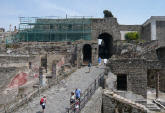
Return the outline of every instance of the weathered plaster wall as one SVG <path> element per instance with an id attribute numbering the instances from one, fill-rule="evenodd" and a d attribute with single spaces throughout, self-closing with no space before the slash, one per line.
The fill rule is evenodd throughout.
<path id="1" fill-rule="evenodd" d="M 16 75 L 17 71 L 18 73 L 18 68 L 14 67 L 4 67 L 6 68 L 2 67 L 0 69 L 1 74 L 0 72 L 0 89 L 4 88 L 10 81 L 13 76 Z"/>

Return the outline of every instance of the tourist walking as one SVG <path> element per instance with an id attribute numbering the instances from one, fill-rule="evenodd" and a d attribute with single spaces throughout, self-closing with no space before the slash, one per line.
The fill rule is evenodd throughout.
<path id="1" fill-rule="evenodd" d="M 91 62 L 88 63 L 89 73 L 91 69 Z"/>
<path id="2" fill-rule="evenodd" d="M 99 57 L 98 60 L 98 64 L 101 65 L 101 57 Z"/>
<path id="3" fill-rule="evenodd" d="M 46 104 L 46 96 L 42 97 L 40 101 L 40 105 L 42 106 L 42 113 L 44 113 L 45 108 Z"/>
<path id="4" fill-rule="evenodd" d="M 75 108 L 75 96 L 74 92 L 71 92 L 70 102 L 70 106 L 72 110 L 73 112 Z"/>
<path id="5" fill-rule="evenodd" d="M 104 65 L 106 65 L 107 61 L 107 59 L 104 59 Z"/>
<path id="6" fill-rule="evenodd" d="M 75 108 L 78 109 L 80 105 L 81 90 L 77 88 L 76 88 L 75 92 L 76 100 L 76 104 Z"/>
<path id="7" fill-rule="evenodd" d="M 76 87 L 75 93 L 76 97 L 76 101 L 77 99 L 80 100 L 81 92 L 81 90 L 77 88 Z"/>

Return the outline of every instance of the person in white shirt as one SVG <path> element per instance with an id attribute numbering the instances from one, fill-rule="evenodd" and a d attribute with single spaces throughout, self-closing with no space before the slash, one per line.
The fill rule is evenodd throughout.
<path id="1" fill-rule="evenodd" d="M 72 109 L 73 110 L 74 110 L 75 102 L 75 96 L 74 92 L 71 92 L 70 102 L 70 106 Z"/>
<path id="2" fill-rule="evenodd" d="M 107 59 L 104 59 L 104 65 L 106 65 L 107 61 Z"/>

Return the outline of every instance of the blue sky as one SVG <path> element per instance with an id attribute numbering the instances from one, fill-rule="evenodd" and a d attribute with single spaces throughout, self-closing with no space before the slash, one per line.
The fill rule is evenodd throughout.
<path id="1" fill-rule="evenodd" d="M 29 17 L 33 16 L 37 17 L 44 16 L 59 16 L 63 17 L 67 14 L 71 16 L 88 16 L 99 17 L 103 17 L 103 10 L 106 9 L 111 10 L 111 11 L 115 17 L 117 17 L 119 24 L 141 24 L 145 22 L 151 16 L 165 16 L 165 9 L 164 4 L 165 6 L 165 0 L 0 0 L 0 27 L 4 27 L 8 29 L 10 24 L 18 26 L 19 22 L 19 18 L 18 17 L 22 16 Z"/>

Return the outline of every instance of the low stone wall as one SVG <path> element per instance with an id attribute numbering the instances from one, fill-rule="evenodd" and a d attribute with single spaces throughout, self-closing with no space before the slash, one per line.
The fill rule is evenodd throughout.
<path id="1" fill-rule="evenodd" d="M 102 103 L 102 88 L 98 88 L 93 96 L 92 96 L 90 100 L 85 106 L 82 110 L 81 113 L 101 113 Z"/>
<path id="2" fill-rule="evenodd" d="M 35 56 L 21 55 L 0 55 L 0 60 L 1 64 L 4 63 L 25 63 L 35 58 Z"/>
<path id="3" fill-rule="evenodd" d="M 103 106 L 102 113 L 147 113 L 147 111 L 146 107 L 142 105 L 129 100 L 118 95 L 114 93 L 107 90 L 104 90 L 103 95 Z"/>

